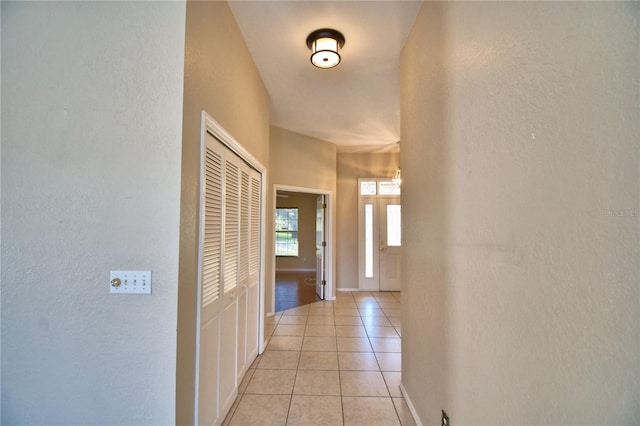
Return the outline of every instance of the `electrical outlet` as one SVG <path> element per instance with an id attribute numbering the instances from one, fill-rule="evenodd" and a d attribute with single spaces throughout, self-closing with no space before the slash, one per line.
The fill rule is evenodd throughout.
<path id="1" fill-rule="evenodd" d="M 110 293 L 115 294 L 151 294 L 151 271 L 111 271 L 110 276 Z"/>
<path id="2" fill-rule="evenodd" d="M 441 425 L 444 426 L 450 426 L 450 421 L 448 416 L 444 410 L 442 410 L 442 418 Z"/>

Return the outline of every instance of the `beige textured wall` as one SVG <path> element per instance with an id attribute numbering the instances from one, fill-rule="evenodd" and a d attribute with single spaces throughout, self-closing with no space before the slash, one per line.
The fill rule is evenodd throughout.
<path id="1" fill-rule="evenodd" d="M 173 424 L 175 420 L 176 312 L 178 289 L 178 261 L 185 4 L 180 2 L 2 2 L 2 49 L 2 180 L 2 271 L 2 424 Z M 109 295 L 110 269 L 152 270 L 152 295 Z"/>
<path id="2" fill-rule="evenodd" d="M 640 3 L 577 3 L 545 2 L 447 3 L 425 2 L 405 47 L 401 59 L 403 202 L 403 382 L 423 424 L 439 424 L 441 408 L 447 411 L 453 424 L 636 424 L 640 418 L 639 199 L 639 149 Z"/>
<path id="3" fill-rule="evenodd" d="M 358 184 L 358 178 L 381 178 L 393 176 L 399 164 L 399 153 L 339 153 L 337 157 L 337 191 L 338 195 L 337 210 L 337 257 L 339 261 L 337 265 L 337 288 L 353 289 L 358 288 Z"/>
<path id="4" fill-rule="evenodd" d="M 279 197 L 276 198 L 276 206 L 284 208 L 298 207 L 298 244 L 299 252 L 297 257 L 276 257 L 276 270 L 316 270 L 316 219 L 317 199 L 318 195 L 313 194 L 289 192 L 287 198 Z"/>
<path id="5" fill-rule="evenodd" d="M 271 131 L 270 162 L 271 160 L 270 175 L 272 184 L 277 184 L 319 189 L 335 190 L 336 180 L 336 146 L 332 143 L 324 141 L 280 128 L 272 126 Z"/>
<path id="6" fill-rule="evenodd" d="M 270 136 L 270 151 L 268 199 L 273 201 L 274 193 L 274 184 L 333 191 L 335 201 L 336 182 L 336 146 L 331 143 L 280 128 L 272 126 Z M 270 206 L 270 214 L 267 218 L 267 232 L 266 253 L 267 259 L 274 259 L 274 207 Z M 268 270 L 265 302 L 266 312 L 274 312 L 273 294 L 274 290 L 273 273 L 273 262 L 267 262 Z M 331 231 L 332 241 L 335 241 L 335 228 Z M 335 218 L 335 202 L 331 206 Z M 335 268 L 332 273 L 332 278 L 335 283 Z M 334 266 L 336 262 L 334 250 L 333 259 Z"/>
<path id="7" fill-rule="evenodd" d="M 178 319 L 177 411 L 176 418 L 177 424 L 193 424 L 195 339 L 196 316 L 198 200 L 200 131 L 200 114 L 203 109 L 219 123 L 265 167 L 269 167 L 269 97 L 227 3 L 216 1 L 188 1 L 186 11 L 186 38 L 184 68 L 184 100 L 182 145 L 182 174 Z"/>

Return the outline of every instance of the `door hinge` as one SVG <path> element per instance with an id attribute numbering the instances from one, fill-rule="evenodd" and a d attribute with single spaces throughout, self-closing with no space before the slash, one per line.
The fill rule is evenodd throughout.
<path id="1" fill-rule="evenodd" d="M 326 241 L 323 241 L 322 243 L 322 247 L 326 247 L 327 244 Z"/>
<path id="2" fill-rule="evenodd" d="M 326 280 L 322 280 L 322 286 L 326 286 Z"/>
<path id="3" fill-rule="evenodd" d="M 327 204 L 325 202 L 322 206 L 323 209 L 326 209 L 327 208 Z"/>

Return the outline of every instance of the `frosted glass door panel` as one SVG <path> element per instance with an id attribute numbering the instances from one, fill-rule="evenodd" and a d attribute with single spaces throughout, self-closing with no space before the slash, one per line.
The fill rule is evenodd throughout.
<path id="1" fill-rule="evenodd" d="M 388 204 L 387 207 L 387 246 L 397 247 L 401 246 L 401 206 L 397 204 Z"/>
<path id="2" fill-rule="evenodd" d="M 365 207 L 365 278 L 373 278 L 373 204 L 366 204 Z"/>

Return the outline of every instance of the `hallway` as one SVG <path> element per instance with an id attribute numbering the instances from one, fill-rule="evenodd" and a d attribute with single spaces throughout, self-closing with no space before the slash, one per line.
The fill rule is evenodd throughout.
<path id="1" fill-rule="evenodd" d="M 319 302 L 287 310 L 267 319 L 264 335 L 270 336 L 265 352 L 253 363 L 239 388 L 239 395 L 223 425 L 411 425 L 415 424 L 399 389 L 401 357 L 400 292 L 338 292 L 336 302 Z"/>

